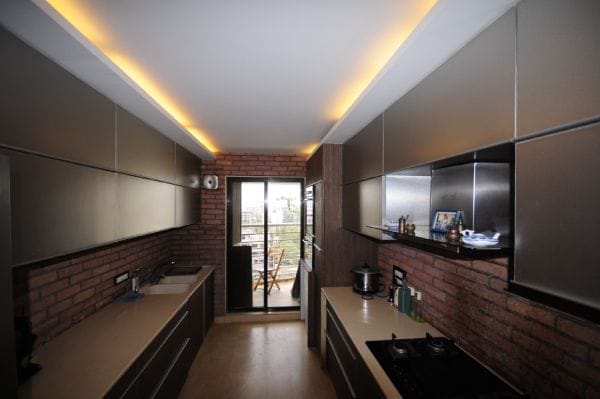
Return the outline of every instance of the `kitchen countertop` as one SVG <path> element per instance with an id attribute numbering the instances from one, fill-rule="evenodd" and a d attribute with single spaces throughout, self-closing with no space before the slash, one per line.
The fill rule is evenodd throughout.
<path id="1" fill-rule="evenodd" d="M 100 398 L 107 394 L 112 387 L 178 311 L 214 270 L 214 266 L 202 267 L 198 279 L 187 292 L 181 294 L 163 295 L 146 295 L 143 299 L 133 303 L 113 302 L 60 335 L 34 352 L 33 361 L 42 365 L 43 369 L 19 387 L 19 398 Z"/>
<path id="2" fill-rule="evenodd" d="M 423 338 L 427 332 L 434 336 L 443 336 L 439 331 L 427 323 L 418 323 L 401 313 L 383 298 L 374 297 L 370 300 L 363 300 L 360 295 L 353 292 L 351 287 L 323 287 L 322 292 L 323 297 L 329 302 L 364 362 L 379 385 L 385 396 L 389 399 L 402 397 L 370 351 L 364 342 L 372 340 L 389 340 L 393 332 L 399 339 Z M 325 306 L 325 300 L 321 304 Z"/>

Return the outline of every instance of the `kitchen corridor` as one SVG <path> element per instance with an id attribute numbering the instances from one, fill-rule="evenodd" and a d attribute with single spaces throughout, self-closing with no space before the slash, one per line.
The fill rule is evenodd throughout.
<path id="1" fill-rule="evenodd" d="M 278 322 L 236 323 L 214 324 L 207 336 L 192 366 L 179 398 L 184 399 L 266 398 L 275 399 L 281 398 L 300 399 L 304 398 L 319 399 L 336 398 L 334 388 L 326 372 L 321 369 L 318 353 L 307 348 L 305 324 L 301 321 L 285 321 Z"/>

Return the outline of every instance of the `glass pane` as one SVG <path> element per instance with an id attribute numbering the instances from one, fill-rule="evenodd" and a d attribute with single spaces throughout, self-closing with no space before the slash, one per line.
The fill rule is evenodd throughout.
<path id="1" fill-rule="evenodd" d="M 300 256 L 301 240 L 301 184 L 297 182 L 268 182 L 268 275 L 268 306 L 273 307 L 299 306 L 299 285 L 298 268 Z M 296 282 L 297 289 L 292 292 Z"/>

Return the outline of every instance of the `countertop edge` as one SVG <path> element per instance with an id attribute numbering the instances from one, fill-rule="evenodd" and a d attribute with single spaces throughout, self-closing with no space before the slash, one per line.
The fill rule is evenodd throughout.
<path id="1" fill-rule="evenodd" d="M 207 265 L 205 275 L 194 282 L 190 290 L 186 291 L 183 295 L 185 295 L 181 302 L 171 314 L 158 329 L 141 350 L 120 372 L 113 383 L 103 392 L 101 396 L 105 397 L 115 385 L 125 374 L 135 362 L 152 343 L 173 318 L 182 308 L 187 301 L 191 298 L 207 279 L 214 271 L 216 267 Z M 203 270 L 198 272 L 202 275 Z"/>
<path id="2" fill-rule="evenodd" d="M 342 304 L 338 303 L 336 308 L 336 301 L 340 298 L 335 298 L 333 294 L 336 291 L 347 290 L 357 297 L 354 299 L 360 300 L 360 296 L 352 292 L 352 287 L 321 287 L 321 293 L 326 300 L 330 304 L 360 356 L 363 362 L 373 376 L 386 398 L 391 399 L 402 399 L 402 395 L 398 391 L 392 382 L 366 345 L 366 340 L 377 340 L 383 338 L 377 337 L 373 337 L 366 339 L 358 337 L 356 332 L 348 324 L 349 320 L 345 320 L 344 312 L 341 308 Z M 389 314 L 397 313 L 397 322 L 405 325 L 409 323 L 421 330 L 426 331 L 435 336 L 444 336 L 440 332 L 428 323 L 418 323 L 411 320 L 406 316 L 395 310 Z M 381 307 L 390 306 L 384 299 L 380 299 L 379 302 L 371 302 Z M 423 335 L 414 334 L 413 338 L 417 338 L 425 335 L 423 331 Z M 394 332 L 402 338 L 398 331 Z"/>

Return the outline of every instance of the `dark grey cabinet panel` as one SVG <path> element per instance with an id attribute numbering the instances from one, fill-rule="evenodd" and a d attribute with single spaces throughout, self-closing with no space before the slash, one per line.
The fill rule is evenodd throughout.
<path id="1" fill-rule="evenodd" d="M 382 175 L 383 171 L 383 114 L 377 117 L 363 129 L 348 141 L 344 143 L 343 150 L 343 182 L 346 183 Z"/>
<path id="2" fill-rule="evenodd" d="M 583 128 L 516 144 L 516 182 L 515 257 L 514 276 L 515 282 L 589 306 L 600 309 L 600 292 L 597 285 L 600 280 L 600 253 L 597 249 L 597 244 L 600 240 L 599 220 L 597 210 L 600 199 L 600 156 L 600 123 Z"/>
<path id="3" fill-rule="evenodd" d="M 137 236 L 175 227 L 175 186 L 170 184 L 126 175 L 119 174 L 117 178 L 117 221 L 117 239 Z"/>
<path id="4" fill-rule="evenodd" d="M 17 265 L 58 255 L 112 241 L 115 237 L 114 200 L 115 173 L 38 156 L 9 151 L 4 151 L 11 159 L 13 264 Z"/>
<path id="5" fill-rule="evenodd" d="M 103 96 L 5 30 L 0 27 L 0 51 L 3 56 L 0 65 L 0 144 L 21 148 L 57 157 L 111 169 L 114 169 L 114 136 L 115 114 L 114 104 Z"/>
<path id="6" fill-rule="evenodd" d="M 600 115 L 600 15 L 600 3 L 596 0 L 525 0 L 518 5 L 517 54 L 518 77 L 517 84 L 518 110 L 517 135 L 521 136 L 586 119 Z"/>
<path id="7" fill-rule="evenodd" d="M 175 186 L 176 194 L 176 201 L 175 205 L 176 221 L 175 223 L 176 227 L 180 227 L 195 223 L 200 220 L 200 190 L 192 188 L 179 186 Z"/>
<path id="8" fill-rule="evenodd" d="M 200 188 L 200 178 L 201 160 L 193 154 L 181 146 L 177 145 L 176 148 L 176 172 L 175 183 L 181 185 L 196 188 Z"/>
<path id="9" fill-rule="evenodd" d="M 343 227 L 355 231 L 359 232 L 369 225 L 381 226 L 382 222 L 382 199 L 383 177 L 378 177 L 344 185 L 342 194 L 343 208 Z"/>
<path id="10" fill-rule="evenodd" d="M 145 123 L 122 108 L 117 107 L 117 170 L 175 183 L 175 143 L 152 128 Z"/>
<path id="11" fill-rule="evenodd" d="M 511 140 L 514 134 L 515 30 L 515 9 L 503 16 L 469 43 L 407 94 L 391 106 L 384 114 L 385 131 L 384 138 L 384 168 L 386 173 L 455 155 L 472 150 Z"/>

